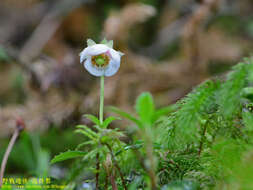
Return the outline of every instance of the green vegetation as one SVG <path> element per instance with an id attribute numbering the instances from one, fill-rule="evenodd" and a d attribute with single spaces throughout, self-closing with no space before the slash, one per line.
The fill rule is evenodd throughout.
<path id="1" fill-rule="evenodd" d="M 174 105 L 156 110 L 152 97 L 149 93 L 144 93 L 139 96 L 136 102 L 137 117 L 127 113 L 114 107 L 109 107 L 109 110 L 132 122 L 132 125 L 128 126 L 121 132 L 117 129 L 109 129 L 110 123 L 117 118 L 108 117 L 102 125 L 96 117 L 91 115 L 85 115 L 95 124 L 92 128 L 82 125 L 77 126 L 76 132 L 80 133 L 90 139 L 77 146 L 78 151 L 69 151 L 56 156 L 52 162 L 56 162 L 84 155 L 80 164 L 90 167 L 89 171 L 96 174 L 95 154 L 100 151 L 100 167 L 98 172 L 100 173 L 99 186 L 103 189 L 110 187 L 109 176 L 114 177 L 119 189 L 124 189 L 124 184 L 130 189 L 192 189 L 249 189 L 253 188 L 251 163 L 253 150 L 252 146 L 253 118 L 252 112 L 253 80 L 253 60 L 245 58 L 244 62 L 233 67 L 231 72 L 227 74 L 226 80 L 222 81 L 218 79 L 208 80 L 197 87 L 189 94 Z M 79 151 L 84 145 L 89 151 L 85 153 Z M 124 141 L 120 140 L 124 136 Z"/>

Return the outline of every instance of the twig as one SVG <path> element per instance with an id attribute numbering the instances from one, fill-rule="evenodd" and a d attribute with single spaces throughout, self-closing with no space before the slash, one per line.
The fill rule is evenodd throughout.
<path id="1" fill-rule="evenodd" d="M 112 149 L 109 144 L 106 143 L 106 145 L 108 148 L 112 157 L 114 163 L 116 168 L 118 171 L 119 172 L 122 183 L 125 190 L 127 190 L 126 182 L 125 182 L 124 178 L 123 173 L 122 173 L 117 161 L 114 154 L 113 153 Z"/>
<path id="2" fill-rule="evenodd" d="M 17 119 L 16 122 L 16 127 L 12 137 L 7 148 L 5 153 L 1 164 L 0 177 L 0 188 L 1 188 L 3 184 L 3 180 L 5 169 L 7 164 L 8 158 L 13 147 L 20 133 L 24 128 L 24 123 L 21 119 Z"/>

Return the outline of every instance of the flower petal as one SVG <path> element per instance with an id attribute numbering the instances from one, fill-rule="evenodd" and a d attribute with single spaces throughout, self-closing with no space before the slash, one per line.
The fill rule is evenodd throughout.
<path id="1" fill-rule="evenodd" d="M 122 54 L 121 56 L 120 52 L 113 50 L 115 49 L 110 49 L 109 52 L 110 50 L 111 59 L 109 64 L 105 71 L 105 76 L 109 76 L 108 77 L 113 75 L 118 71 L 120 67 L 121 58 Z"/>
<path id="2" fill-rule="evenodd" d="M 121 57 L 122 55 L 117 51 L 111 48 L 109 51 L 110 51 L 111 58 L 115 61 L 120 62 Z"/>
<path id="3" fill-rule="evenodd" d="M 90 56 L 92 56 L 104 53 L 110 49 L 109 47 L 103 44 L 94 44 L 96 45 L 89 46 L 84 49 L 80 54 L 80 62 L 82 62 Z"/>
<path id="4" fill-rule="evenodd" d="M 82 62 L 88 57 L 85 55 L 85 51 L 84 50 L 79 54 L 80 56 L 80 63 L 84 63 Z"/>
<path id="5" fill-rule="evenodd" d="M 90 57 L 86 59 L 84 66 L 89 73 L 95 76 L 103 76 L 105 72 L 105 70 L 101 68 L 101 69 L 96 67 L 92 65 L 91 61 L 91 57 Z"/>
<path id="6" fill-rule="evenodd" d="M 112 59 L 109 64 L 107 68 L 106 67 L 104 75 L 108 77 L 113 75 L 119 70 L 120 66 L 120 59 L 119 57 L 119 61 L 114 60 Z"/>

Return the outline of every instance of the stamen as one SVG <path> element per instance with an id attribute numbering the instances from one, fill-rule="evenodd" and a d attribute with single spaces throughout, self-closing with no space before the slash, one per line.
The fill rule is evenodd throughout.
<path id="1" fill-rule="evenodd" d="M 109 63 L 110 59 L 108 55 L 106 54 L 108 53 L 102 53 L 104 54 L 95 55 L 97 56 L 92 56 L 92 64 L 97 67 L 101 68 L 106 67 Z"/>

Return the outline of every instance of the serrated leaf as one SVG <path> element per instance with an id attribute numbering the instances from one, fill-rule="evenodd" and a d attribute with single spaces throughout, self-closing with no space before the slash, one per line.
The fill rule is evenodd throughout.
<path id="1" fill-rule="evenodd" d="M 100 121 L 99 120 L 96 116 L 89 114 L 85 114 L 84 116 L 95 124 L 99 126 L 100 126 Z"/>
<path id="2" fill-rule="evenodd" d="M 125 112 L 115 107 L 107 107 L 108 110 L 120 115 L 121 116 L 127 119 L 128 119 L 136 124 L 140 127 L 142 127 L 142 123 L 137 119 L 133 116 L 128 113 Z"/>
<path id="3" fill-rule="evenodd" d="M 75 158 L 84 156 L 88 153 L 80 151 L 66 151 L 68 152 L 60 153 L 60 154 L 55 156 L 51 161 L 50 163 L 53 164 L 57 162 L 65 161 L 66 160 Z"/>
<path id="4" fill-rule="evenodd" d="M 155 110 L 154 109 L 154 104 L 152 96 L 150 93 L 143 93 L 137 98 L 136 105 L 136 111 L 138 114 L 142 122 L 148 124 L 152 124 L 152 118 Z"/>
<path id="5" fill-rule="evenodd" d="M 91 139 L 95 141 L 97 140 L 95 137 L 88 132 L 82 129 L 78 129 L 74 131 L 77 133 L 78 133 L 82 134 Z"/>
<path id="6" fill-rule="evenodd" d="M 78 145 L 76 149 L 77 149 L 77 150 L 86 145 L 91 145 L 95 144 L 94 141 L 90 140 L 91 141 L 87 141 L 82 143 Z"/>
<path id="7" fill-rule="evenodd" d="M 93 125 L 94 128 L 100 132 L 104 131 L 103 130 L 100 126 L 96 125 Z"/>
<path id="8" fill-rule="evenodd" d="M 78 127 L 76 128 L 82 129 L 86 131 L 90 134 L 94 136 L 94 137 L 98 137 L 98 134 L 90 129 L 90 128 L 85 125 L 79 125 L 75 127 Z"/>
<path id="9" fill-rule="evenodd" d="M 87 45 L 90 46 L 97 44 L 91 39 L 87 39 Z"/>
<path id="10" fill-rule="evenodd" d="M 111 116 L 107 118 L 106 118 L 103 123 L 102 126 L 103 128 L 107 128 L 110 123 L 115 120 L 121 120 L 121 118 Z"/>
<path id="11" fill-rule="evenodd" d="M 88 159 L 89 157 L 91 159 L 95 157 L 96 153 L 100 150 L 97 149 L 95 149 L 91 151 L 84 156 L 82 160 L 84 161 Z"/>
<path id="12" fill-rule="evenodd" d="M 102 143 L 105 143 L 112 140 L 116 141 L 119 140 L 120 137 L 124 137 L 125 135 L 121 132 L 116 131 L 115 129 L 111 130 L 112 129 L 108 129 L 104 130 L 104 131 L 100 139 Z"/>

